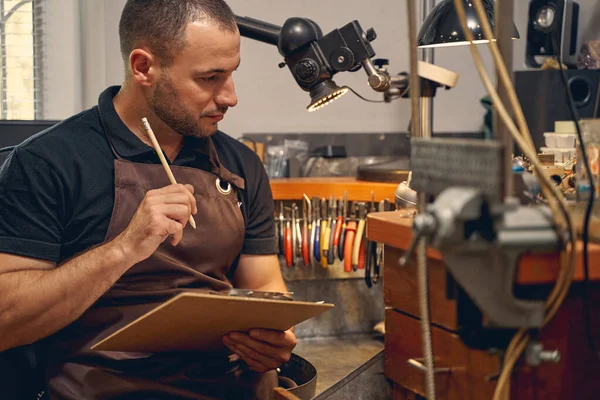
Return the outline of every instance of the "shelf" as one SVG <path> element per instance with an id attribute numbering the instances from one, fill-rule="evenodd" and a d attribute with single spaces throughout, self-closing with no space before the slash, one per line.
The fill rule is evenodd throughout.
<path id="1" fill-rule="evenodd" d="M 393 204 L 394 202 L 394 194 L 398 184 L 394 183 L 386 183 L 366 181 L 361 181 L 354 178 L 342 177 L 329 177 L 325 178 L 297 178 L 271 179 L 271 186 L 274 200 L 297 200 L 302 199 L 304 193 L 310 197 L 316 196 L 328 198 L 334 196 L 341 199 L 347 190 L 349 201 L 371 201 L 371 192 L 373 192 L 376 202 L 387 199 Z"/>

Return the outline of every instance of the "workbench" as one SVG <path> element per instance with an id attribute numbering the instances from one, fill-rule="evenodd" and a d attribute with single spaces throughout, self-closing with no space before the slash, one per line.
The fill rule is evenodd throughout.
<path id="1" fill-rule="evenodd" d="M 394 400 L 417 399 L 425 395 L 425 373 L 408 364 L 409 360 L 419 360 L 422 356 L 422 349 L 416 261 L 414 255 L 405 267 L 398 266 L 398 259 L 408 247 L 412 237 L 412 219 L 404 218 L 398 212 L 370 213 L 367 224 L 367 238 L 385 244 L 384 279 L 384 299 L 386 307 L 385 374 L 394 383 Z M 585 332 L 584 318 L 582 248 L 579 242 L 577 270 L 574 283 L 568 296 L 554 319 L 545 327 L 541 329 L 537 338 L 547 350 L 559 350 L 561 359 L 557 364 L 545 363 L 535 368 L 527 365 L 521 360 L 515 368 L 511 383 L 511 399 L 521 400 L 540 399 L 600 399 L 600 358 L 590 350 Z M 448 276 L 441 254 L 433 249 L 428 249 L 430 308 L 435 366 L 447 370 L 436 374 L 437 399 L 466 399 L 479 400 L 492 398 L 499 369 L 499 358 L 486 351 L 469 348 L 459 339 L 456 300 L 447 296 Z M 521 259 L 516 279 L 516 285 L 527 292 L 546 291 L 555 280 L 559 265 L 558 253 L 541 255 L 526 255 Z M 600 245 L 589 245 L 591 333 L 596 343 L 600 343 Z"/>

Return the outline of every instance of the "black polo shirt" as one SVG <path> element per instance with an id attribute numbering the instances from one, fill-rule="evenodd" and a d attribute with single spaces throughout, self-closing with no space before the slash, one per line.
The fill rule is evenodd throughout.
<path id="1" fill-rule="evenodd" d="M 114 156 L 107 139 L 108 132 L 117 153 L 123 158 L 140 163 L 161 163 L 156 152 L 129 130 L 119 117 L 113 105 L 113 99 L 120 87 L 111 87 L 101 94 L 97 106 L 72 117 L 30 138 L 15 148 L 0 170 L 0 251 L 59 263 L 103 242 L 107 232 L 114 204 Z M 212 138 L 221 162 L 227 169 L 245 180 L 245 189 L 240 192 L 241 208 L 246 226 L 245 239 L 242 254 L 275 254 L 277 250 L 274 226 L 274 206 L 269 181 L 264 168 L 257 156 L 243 144 L 219 131 Z M 209 170 L 210 165 L 205 139 L 185 137 L 183 147 L 173 164 Z"/>

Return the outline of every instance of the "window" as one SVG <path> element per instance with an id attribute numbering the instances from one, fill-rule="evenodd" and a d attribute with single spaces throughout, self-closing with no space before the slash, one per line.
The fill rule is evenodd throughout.
<path id="1" fill-rule="evenodd" d="M 41 118 L 42 112 L 42 60 L 42 33 L 41 22 L 44 0 L 0 0 L 0 119 L 19 120 L 30 120 Z"/>

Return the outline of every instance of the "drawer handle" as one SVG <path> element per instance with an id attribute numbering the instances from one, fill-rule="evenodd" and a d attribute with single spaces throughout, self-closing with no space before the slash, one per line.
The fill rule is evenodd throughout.
<path id="1" fill-rule="evenodd" d="M 409 366 L 410 366 L 424 373 L 426 372 L 426 367 L 423 363 L 423 359 L 409 359 L 407 362 Z M 443 368 L 435 368 L 434 371 L 435 374 L 446 374 L 451 372 L 451 369 L 446 367 L 441 367 Z"/>

